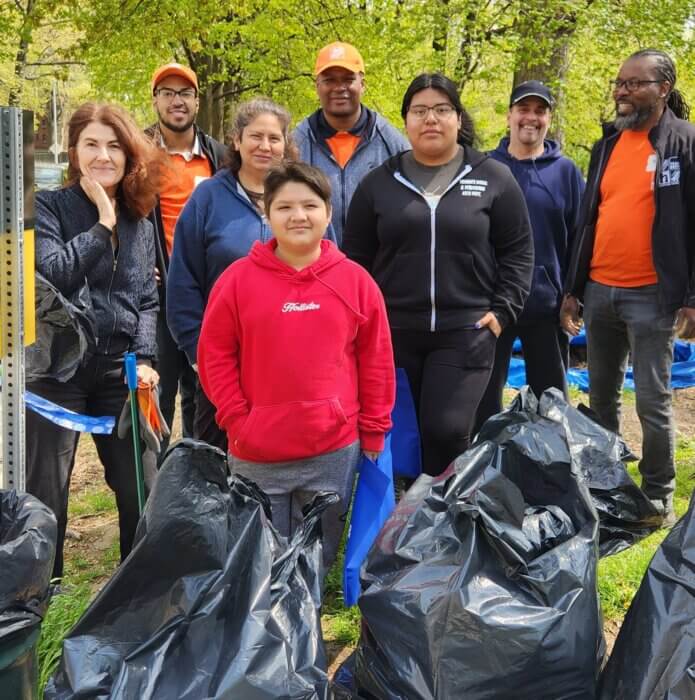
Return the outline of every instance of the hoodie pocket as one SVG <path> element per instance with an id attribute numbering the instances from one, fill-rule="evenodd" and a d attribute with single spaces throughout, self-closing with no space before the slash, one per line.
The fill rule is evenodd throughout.
<path id="1" fill-rule="evenodd" d="M 241 457 L 249 461 L 266 462 L 288 461 L 318 455 L 331 450 L 335 444 L 340 430 L 348 421 L 339 399 L 333 398 L 311 401 L 297 401 L 271 405 L 253 407 L 238 436 L 236 446 Z"/>
<path id="2" fill-rule="evenodd" d="M 545 266 L 534 266 L 533 277 L 531 291 L 524 308 L 524 314 L 534 316 L 548 316 L 554 314 L 558 309 L 561 297 L 561 292 L 551 278 Z"/>
<path id="3" fill-rule="evenodd" d="M 493 283 L 482 274 L 471 254 L 446 251 L 437 251 L 435 271 L 436 283 L 436 306 L 441 309 L 480 308 L 488 308 L 493 291 Z"/>

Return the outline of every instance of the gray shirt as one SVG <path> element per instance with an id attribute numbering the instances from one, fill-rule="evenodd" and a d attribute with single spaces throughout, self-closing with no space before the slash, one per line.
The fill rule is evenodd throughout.
<path id="1" fill-rule="evenodd" d="M 464 149 L 459 145 L 458 150 L 453 159 L 443 165 L 428 166 L 416 161 L 412 151 L 404 152 L 401 162 L 404 174 L 409 181 L 420 189 L 424 197 L 431 203 L 436 203 L 445 191 L 455 176 L 459 171 L 464 159 Z"/>

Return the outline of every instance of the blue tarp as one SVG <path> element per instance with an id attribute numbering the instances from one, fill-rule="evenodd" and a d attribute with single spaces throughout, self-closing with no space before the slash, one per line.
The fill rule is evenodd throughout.
<path id="1" fill-rule="evenodd" d="M 695 343 L 676 340 L 674 346 L 674 361 L 672 366 L 671 387 L 677 389 L 695 386 Z M 524 360 L 512 357 L 507 380 L 507 386 L 517 389 L 526 384 Z M 570 368 L 567 374 L 568 384 L 578 388 L 583 391 L 588 391 L 589 387 L 588 370 Z M 579 334 L 571 339 L 571 345 L 586 346 L 586 337 L 584 327 Z M 629 390 L 634 390 L 634 380 L 631 366 L 627 371 L 623 387 Z M 514 352 L 522 352 L 521 341 L 517 337 L 512 348 Z"/>
<path id="2" fill-rule="evenodd" d="M 681 389 L 695 386 L 695 360 L 674 362 L 672 366 L 671 385 L 672 389 Z M 526 384 L 525 368 L 524 361 L 519 358 L 512 358 L 507 379 L 507 385 L 517 389 Z M 587 369 L 570 368 L 567 373 L 568 384 L 586 392 L 589 388 L 589 378 Z M 623 386 L 626 390 L 634 390 L 634 382 L 632 369 L 628 368 Z"/>

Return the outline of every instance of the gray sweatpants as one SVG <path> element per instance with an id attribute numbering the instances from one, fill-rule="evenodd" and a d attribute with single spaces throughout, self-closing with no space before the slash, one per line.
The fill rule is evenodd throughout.
<path id="1" fill-rule="evenodd" d="M 346 447 L 314 457 L 279 463 L 259 463 L 240 460 L 229 454 L 230 471 L 241 475 L 255 482 L 268 496 L 271 504 L 273 524 L 280 533 L 288 538 L 302 522 L 302 508 L 309 503 L 318 491 L 331 491 L 337 493 L 340 499 L 338 503 L 328 508 L 322 516 L 324 574 L 335 561 L 345 525 L 353 490 L 356 469 L 361 455 L 360 443 L 357 441 Z"/>

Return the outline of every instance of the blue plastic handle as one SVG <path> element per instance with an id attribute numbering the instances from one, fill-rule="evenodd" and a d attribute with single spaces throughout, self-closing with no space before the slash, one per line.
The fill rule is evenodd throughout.
<path id="1" fill-rule="evenodd" d="M 125 372 L 128 389 L 132 391 L 137 389 L 138 382 L 137 378 L 136 357 L 135 353 L 129 353 L 131 352 L 125 354 Z"/>

